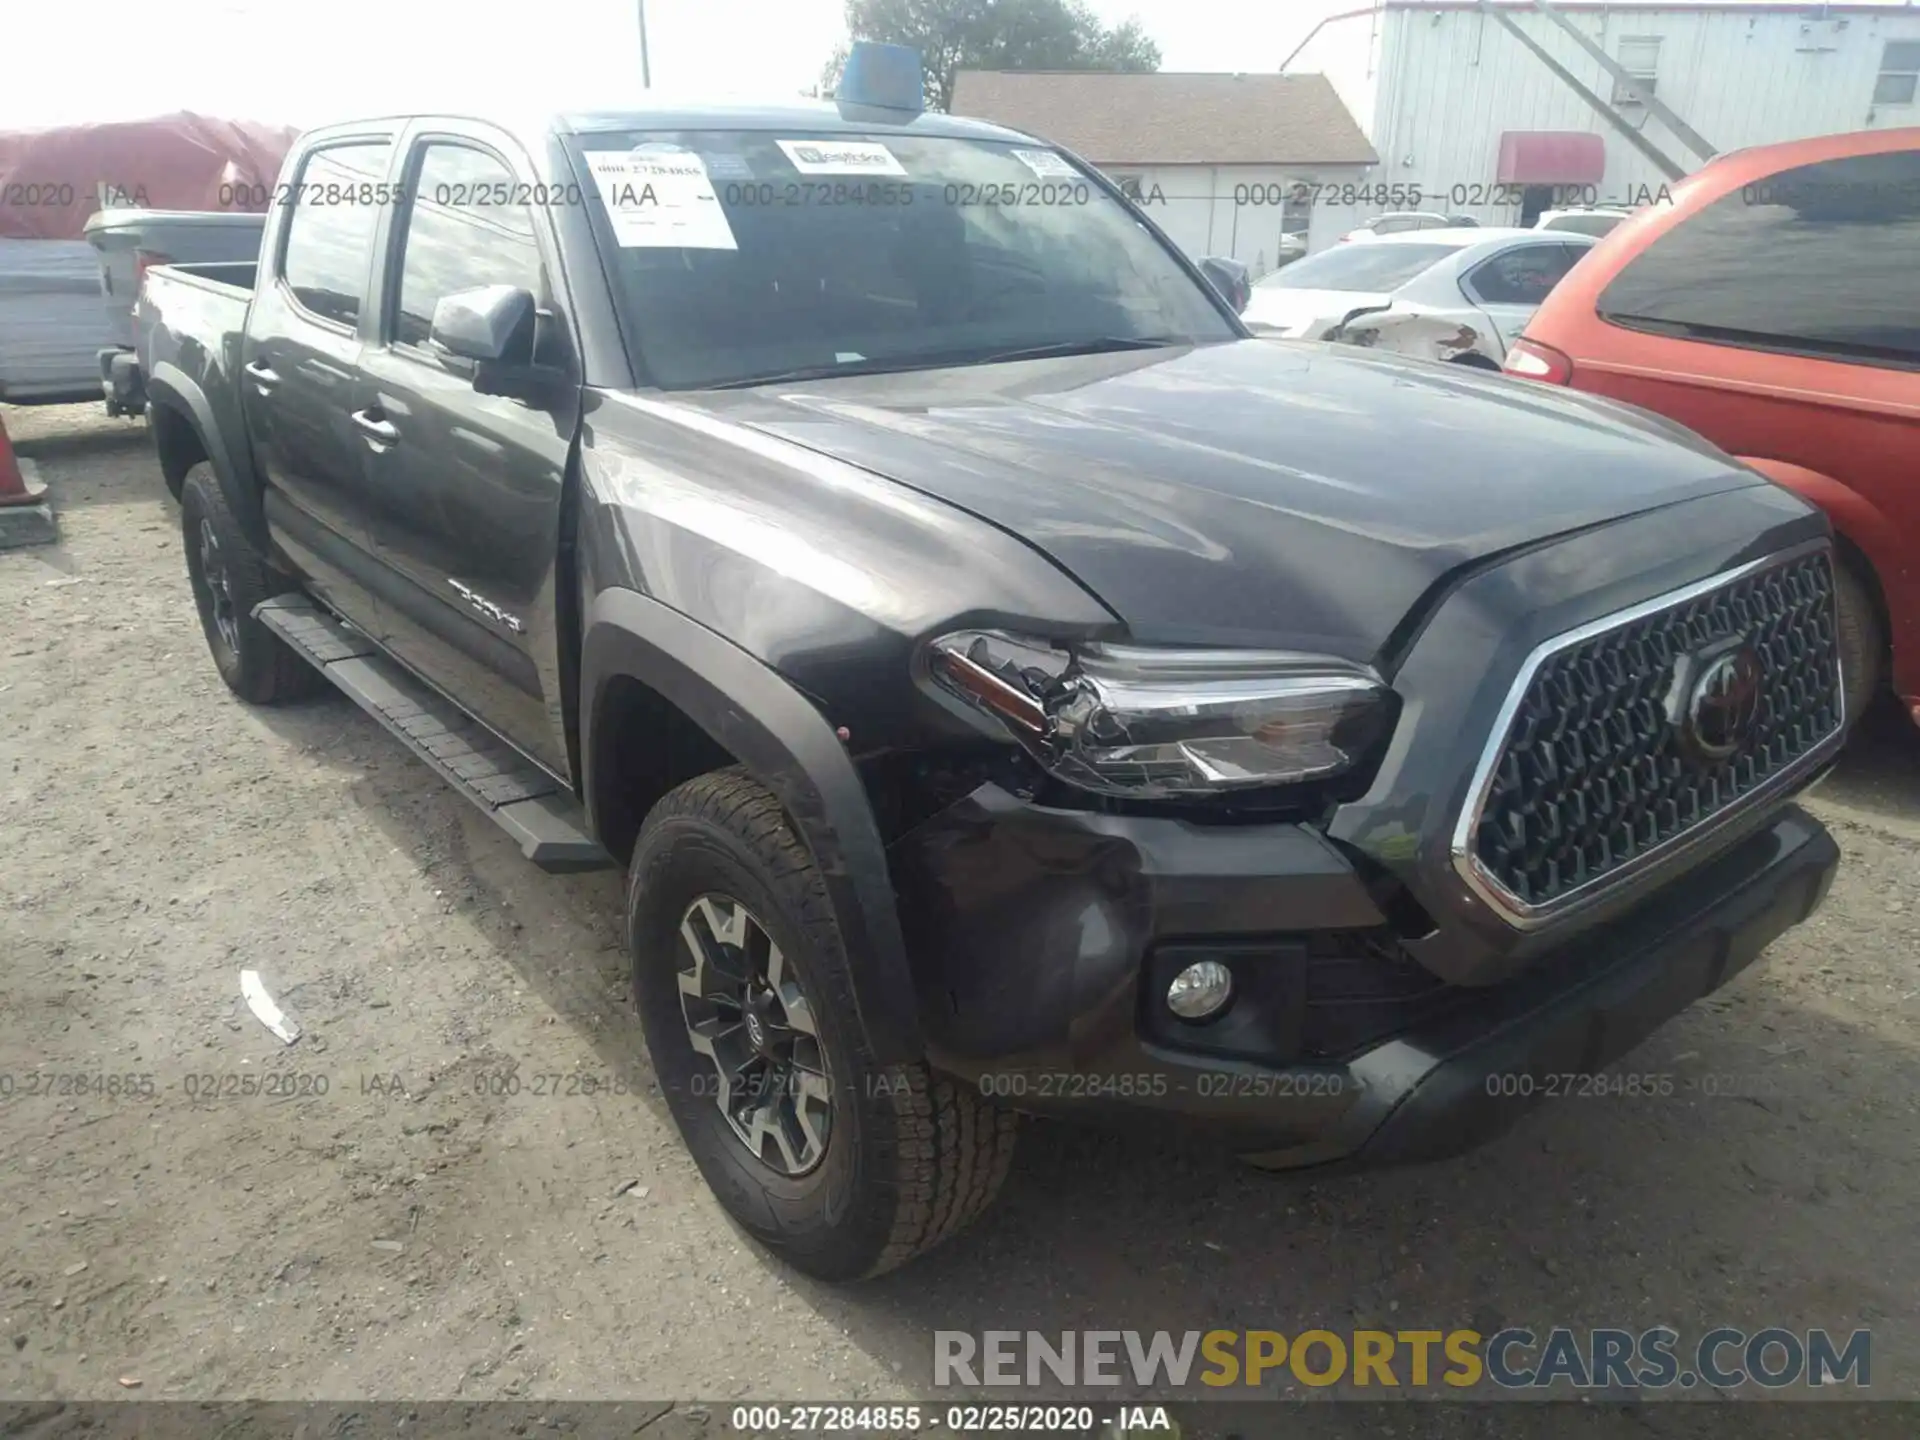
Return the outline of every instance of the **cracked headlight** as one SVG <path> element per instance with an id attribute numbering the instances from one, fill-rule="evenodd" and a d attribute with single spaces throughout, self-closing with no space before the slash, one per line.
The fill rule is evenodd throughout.
<path id="1" fill-rule="evenodd" d="M 1139 798 L 1189 797 L 1335 778 L 1372 753 L 1392 722 L 1392 694 L 1369 670 L 1336 659 L 1279 652 L 1165 650 L 1091 644 L 1068 648 L 994 631 L 970 630 L 942 636 L 929 647 L 928 669 L 939 688 L 993 720 L 1057 777 L 1087 791 Z"/>

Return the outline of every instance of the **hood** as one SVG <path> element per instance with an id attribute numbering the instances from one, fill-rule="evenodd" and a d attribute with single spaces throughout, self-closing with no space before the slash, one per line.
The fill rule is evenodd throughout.
<path id="1" fill-rule="evenodd" d="M 1389 306 L 1392 302 L 1391 294 L 1276 287 L 1262 288 L 1255 286 L 1242 318 L 1250 326 L 1271 328 L 1285 338 L 1321 339 L 1353 310 Z"/>
<path id="2" fill-rule="evenodd" d="M 1335 345 L 1254 340 L 1191 348 L 1054 359 L 681 394 L 677 401 L 872 471 L 969 512 L 1032 544 L 1095 593 L 1141 642 L 1273 646 L 1372 660 L 1421 599 L 1453 570 L 1516 546 L 1702 495 L 1764 483 L 1697 436 L 1576 392 Z"/>

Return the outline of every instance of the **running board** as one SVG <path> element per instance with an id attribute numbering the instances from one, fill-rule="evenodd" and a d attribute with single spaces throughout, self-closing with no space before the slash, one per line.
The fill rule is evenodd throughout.
<path id="1" fill-rule="evenodd" d="M 302 596 L 286 595 L 264 601 L 254 609 L 254 616 L 512 836 L 525 857 L 544 871 L 563 873 L 615 868 L 616 861 L 588 834 L 580 807 L 557 781 L 450 701 L 412 676 L 363 636 Z"/>

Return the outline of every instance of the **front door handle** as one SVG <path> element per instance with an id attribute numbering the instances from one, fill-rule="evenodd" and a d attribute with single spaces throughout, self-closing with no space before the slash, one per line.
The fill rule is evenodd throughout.
<path id="1" fill-rule="evenodd" d="M 267 394 L 279 381 L 280 377 L 271 367 L 258 360 L 248 363 L 243 367 L 248 376 L 253 380 L 261 394 Z"/>
<path id="2" fill-rule="evenodd" d="M 352 421 L 376 450 L 390 448 L 398 442 L 398 431 L 391 423 L 381 419 L 372 410 L 362 410 L 351 415 Z"/>

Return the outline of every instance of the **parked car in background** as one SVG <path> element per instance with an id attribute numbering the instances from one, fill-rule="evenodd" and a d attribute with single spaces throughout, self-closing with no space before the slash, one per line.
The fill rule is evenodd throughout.
<path id="1" fill-rule="evenodd" d="M 1333 340 L 1497 370 L 1510 343 L 1519 336 L 1537 306 L 1595 242 L 1584 236 L 1489 228 L 1427 230 L 1330 248 L 1255 282 L 1242 318 L 1257 332 L 1279 338 Z"/>
<path id="2" fill-rule="evenodd" d="M 1508 373 L 1626 400 L 1673 418 L 1829 512 L 1840 536 L 1839 614 L 1850 713 L 1856 717 L 1886 680 L 1920 722 L 1920 127 L 1830 136 L 1750 149 L 1716 159 L 1673 189 L 1673 204 L 1640 211 L 1602 242 L 1592 259 L 1543 305 L 1505 361 Z"/>
<path id="3" fill-rule="evenodd" d="M 1550 210 L 1543 212 L 1535 222 L 1534 229 L 1575 233 L 1597 238 L 1606 236 L 1632 213 L 1621 209 L 1599 207 Z"/>
<path id="4" fill-rule="evenodd" d="M 111 339 L 96 354 L 108 414 L 141 414 L 145 403 L 144 388 L 135 348 L 134 300 L 146 270 L 152 266 L 178 262 L 193 263 L 238 262 L 250 267 L 257 257 L 265 220 L 264 214 L 192 211 L 164 211 L 131 208 L 102 210 L 85 223 L 86 240 L 98 254 L 99 284 Z"/>
<path id="5" fill-rule="evenodd" d="M 1368 220 L 1361 226 L 1340 236 L 1342 242 L 1373 239 L 1391 235 L 1439 229 L 1475 228 L 1479 222 L 1470 216 L 1418 211 L 1385 212 Z"/>

